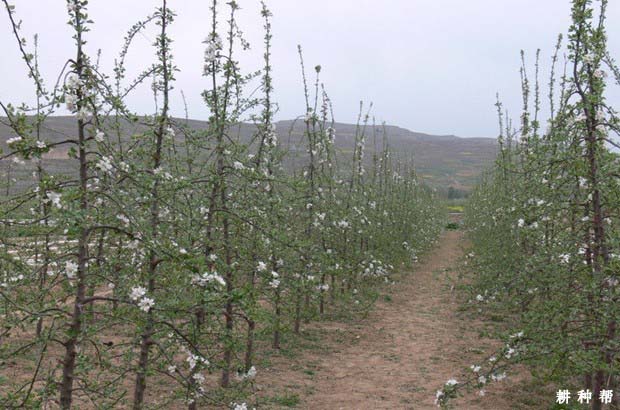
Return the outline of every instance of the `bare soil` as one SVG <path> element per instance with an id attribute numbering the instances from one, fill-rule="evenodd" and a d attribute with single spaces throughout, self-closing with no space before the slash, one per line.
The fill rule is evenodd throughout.
<path id="1" fill-rule="evenodd" d="M 450 378 L 460 379 L 471 365 L 481 363 L 498 345 L 498 341 L 481 338 L 478 333 L 485 324 L 459 309 L 460 304 L 450 283 L 456 276 L 454 269 L 457 261 L 463 254 L 463 234 L 459 231 L 448 231 L 439 239 L 439 245 L 409 272 L 403 273 L 391 288 L 388 297 L 381 298 L 367 318 L 351 323 L 322 322 L 306 331 L 320 335 L 319 348 L 311 349 L 305 348 L 295 357 L 275 357 L 268 368 L 260 370 L 257 381 L 257 395 L 270 394 L 271 400 L 259 402 L 261 408 L 330 409 L 434 409 L 435 392 Z M 539 401 L 524 403 L 522 398 L 528 395 L 528 378 L 521 375 L 488 385 L 485 397 L 478 396 L 477 391 L 467 392 L 453 403 L 455 409 L 481 409 L 486 410 L 544 408 Z"/>
<path id="2" fill-rule="evenodd" d="M 438 241 L 438 245 L 410 270 L 396 275 L 394 284 L 379 289 L 381 297 L 371 308 L 367 317 L 345 318 L 304 324 L 302 337 L 286 336 L 282 351 L 274 351 L 264 340 L 260 343 L 256 366 L 258 370 L 253 397 L 246 398 L 260 410 L 288 408 L 322 410 L 434 409 L 435 392 L 451 377 L 461 381 L 471 365 L 482 363 L 500 345 L 499 341 L 480 337 L 481 331 L 492 324 L 479 320 L 473 312 L 461 309 L 462 303 L 453 287 L 457 279 L 456 266 L 465 252 L 463 234 L 459 231 L 446 231 Z M 487 386 L 485 397 L 479 397 L 476 391 L 468 392 L 453 402 L 453 408 L 491 410 L 516 409 L 526 410 L 548 408 L 547 404 L 553 401 L 553 392 L 543 392 L 521 371 L 512 373 L 507 380 Z M 188 408 L 179 402 L 171 402 L 169 380 L 155 375 L 149 379 L 149 395 L 153 408 L 181 409 Z M 7 364 L 5 377 L 20 381 L 32 376 L 23 363 L 12 362 Z M 63 352 L 54 345 L 45 368 L 52 368 Z M 122 346 L 127 340 L 122 331 L 117 335 L 110 335 L 106 340 L 114 341 L 114 346 Z M 76 408 L 85 409 L 96 407 L 76 397 Z M 217 386 L 219 372 L 208 376 L 208 385 Z M 130 374 L 125 381 L 126 391 L 131 392 L 134 375 Z M 233 395 L 236 391 L 224 392 L 216 389 L 219 394 Z M 122 403 L 115 408 L 129 408 L 129 403 Z M 213 409 L 230 408 L 214 405 Z"/>

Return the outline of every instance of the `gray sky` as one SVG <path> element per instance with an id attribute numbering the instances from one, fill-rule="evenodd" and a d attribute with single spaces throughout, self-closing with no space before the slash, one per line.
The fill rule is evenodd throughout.
<path id="1" fill-rule="evenodd" d="M 322 78 L 333 101 L 336 121 L 355 122 L 360 101 L 373 102 L 376 120 L 422 132 L 466 136 L 496 136 L 495 93 L 499 92 L 508 109 L 518 118 L 520 103 L 519 74 L 519 50 L 524 49 L 533 72 L 534 55 L 537 48 L 542 48 L 542 82 L 547 83 L 550 57 L 558 34 L 566 32 L 569 24 L 570 0 L 330 0 L 266 0 L 273 14 L 273 48 L 274 84 L 280 108 L 278 119 L 292 118 L 304 113 L 303 92 L 296 46 L 302 44 L 307 69 L 322 64 Z M 175 115 L 182 115 L 183 109 L 179 92 L 183 89 L 188 100 L 190 118 L 206 119 L 206 111 L 199 95 L 206 83 L 201 75 L 204 39 L 208 31 L 208 0 L 169 0 L 169 5 L 178 15 L 171 32 L 175 62 L 182 71 L 178 73 L 173 106 Z M 40 33 L 40 63 L 48 83 L 54 81 L 64 62 L 74 55 L 64 0 L 12 0 L 23 23 L 24 33 L 31 38 L 34 33 Z M 102 67 L 109 70 L 119 50 L 127 28 L 153 10 L 160 2 L 153 0 L 91 0 L 89 10 L 95 24 L 88 36 L 90 53 L 102 48 Z M 6 13 L 2 7 L 0 30 L 0 45 L 3 57 L 0 67 L 0 99 L 5 102 L 32 101 L 32 88 L 26 77 L 16 44 L 10 33 Z M 241 59 L 247 72 L 261 68 L 262 48 L 262 22 L 258 0 L 241 0 L 240 25 L 254 49 Z M 138 38 L 129 59 L 130 75 L 154 59 L 151 46 L 153 30 Z M 620 61 L 620 1 L 611 0 L 608 12 L 609 47 L 612 54 Z M 152 97 L 146 88 L 130 98 L 131 107 L 138 112 L 153 112 Z M 616 88 L 609 93 L 610 102 L 620 105 L 620 92 Z"/>

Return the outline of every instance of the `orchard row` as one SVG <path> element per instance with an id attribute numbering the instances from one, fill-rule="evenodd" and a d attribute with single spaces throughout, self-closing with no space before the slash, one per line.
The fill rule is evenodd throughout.
<path id="1" fill-rule="evenodd" d="M 560 38 L 552 62 L 553 67 L 549 82 L 549 118 L 544 127 L 541 122 L 541 105 L 538 58 L 535 81 L 529 80 L 525 64 L 522 70 L 523 109 L 518 130 L 514 128 L 498 102 L 498 110 L 500 122 L 499 153 L 495 166 L 473 193 L 465 214 L 474 250 L 467 259 L 467 268 L 472 273 L 471 302 L 481 312 L 505 319 L 499 327 L 507 345 L 500 352 L 485 363 L 474 364 L 469 385 L 483 390 L 485 384 L 503 373 L 505 367 L 517 363 L 526 363 L 540 379 L 593 392 L 594 397 L 599 397 L 601 391 L 616 388 L 620 374 L 617 323 L 620 316 L 620 157 L 617 150 L 620 119 L 605 97 L 606 86 L 620 83 L 620 72 L 607 51 L 605 25 L 607 1 L 572 0 L 572 24 L 569 29 L 565 59 L 561 59 L 563 48 Z M 445 403 L 459 388 L 449 386 L 438 394 L 438 403 Z M 598 410 L 602 403 L 596 399 L 590 406 Z"/>
<path id="2" fill-rule="evenodd" d="M 106 75 L 84 48 L 92 22 L 87 15 L 87 0 L 67 0 L 68 24 L 73 28 L 75 48 L 56 84 L 49 85 L 40 74 L 37 49 L 31 50 L 22 38 L 15 8 L 3 1 L 36 96 L 35 106 L 1 104 L 13 134 L 3 157 L 13 168 L 32 167 L 32 179 L 24 189 L 11 189 L 11 177 L 0 210 L 0 311 L 3 326 L 0 332 L 0 403 L 7 408 L 203 408 L 209 406 L 244 408 L 244 389 L 261 370 L 257 363 L 260 348 L 278 349 L 310 321 L 331 314 L 363 312 L 371 304 L 378 285 L 392 283 L 392 272 L 413 261 L 434 242 L 443 221 L 433 191 L 418 182 L 411 161 L 392 157 L 384 135 L 382 148 L 365 157 L 368 133 L 375 137 L 377 128 L 368 126 L 369 114 L 361 113 L 351 154 L 338 152 L 329 98 L 320 81 L 320 65 L 311 84 L 301 63 L 306 112 L 297 120 L 303 124 L 303 155 L 294 155 L 281 147 L 275 127 L 270 45 L 272 39 L 269 10 L 263 5 L 264 66 L 254 73 L 244 74 L 236 56 L 249 47 L 237 24 L 238 4 L 234 1 L 221 5 L 213 0 L 205 36 L 203 77 L 197 79 L 209 118 L 207 129 L 196 129 L 170 115 L 176 72 L 169 29 L 176 17 L 163 0 L 162 7 L 130 29 L 112 74 Z M 125 64 L 137 35 L 155 29 L 154 58 L 136 78 L 128 78 Z M 64 107 L 74 115 L 70 133 L 60 140 L 46 140 L 45 119 Z M 137 115 L 126 102 L 134 91 L 145 85 L 151 87 L 156 115 Z M 65 152 L 76 172 L 61 175 L 46 168 L 46 157 L 55 152 Z M 252 122 L 252 137 L 248 142 L 238 137 L 242 121 Z"/>

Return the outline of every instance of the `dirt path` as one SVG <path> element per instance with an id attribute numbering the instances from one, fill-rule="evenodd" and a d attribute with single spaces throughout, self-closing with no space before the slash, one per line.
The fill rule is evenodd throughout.
<path id="1" fill-rule="evenodd" d="M 282 389 L 281 394 L 297 392 L 299 401 L 295 408 L 310 409 L 433 409 L 436 390 L 451 377 L 458 378 L 464 369 L 483 360 L 485 348 L 493 341 L 479 339 L 478 333 L 479 324 L 470 319 L 462 319 L 458 313 L 459 304 L 446 279 L 455 275 L 451 269 L 462 254 L 462 231 L 448 231 L 440 237 L 439 245 L 416 266 L 411 274 L 403 274 L 389 298 L 379 301 L 368 318 L 359 323 L 324 323 L 319 325 L 330 346 L 327 350 L 304 352 L 301 357 L 287 364 L 287 369 L 277 364 L 267 373 Z M 503 382 L 489 387 L 484 398 L 471 393 L 455 402 L 457 409 L 507 409 L 516 408 L 508 401 L 511 393 Z"/>

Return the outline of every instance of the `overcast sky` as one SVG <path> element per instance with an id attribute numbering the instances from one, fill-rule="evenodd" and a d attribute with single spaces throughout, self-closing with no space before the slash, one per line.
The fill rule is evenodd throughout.
<path id="1" fill-rule="evenodd" d="M 469 137 L 496 137 L 495 93 L 499 92 L 505 104 L 517 117 L 520 103 L 519 74 L 519 50 L 524 49 L 532 69 L 536 48 L 542 49 L 542 79 L 546 84 L 550 58 L 558 33 L 565 33 L 569 24 L 570 0 L 266 0 L 273 14 L 273 50 L 274 84 L 280 109 L 278 119 L 291 119 L 304 113 L 303 92 L 296 46 L 302 44 L 307 68 L 323 65 L 322 78 L 333 102 L 336 121 L 355 122 L 360 99 L 374 104 L 375 120 L 421 132 Z M 203 41 L 208 31 L 208 0 L 169 0 L 168 5 L 178 13 L 171 33 L 176 64 L 181 69 L 173 96 L 173 114 L 183 115 L 180 89 L 187 95 L 190 118 L 205 119 L 207 114 L 199 96 L 206 83 L 201 76 Z M 48 83 L 52 83 L 66 60 L 74 55 L 64 0 L 12 0 L 23 23 L 24 33 L 30 38 L 35 32 L 40 34 L 40 64 Z M 152 11 L 160 2 L 153 0 L 90 0 L 89 13 L 95 24 L 87 35 L 89 53 L 102 48 L 102 67 L 109 70 L 119 50 L 128 27 Z M 32 88 L 27 79 L 3 8 L 0 17 L 0 46 L 3 58 L 0 67 L 0 99 L 4 102 L 31 101 Z M 238 0 L 241 7 L 240 25 L 254 49 L 241 59 L 247 72 L 261 68 L 262 22 L 258 0 Z M 151 30 L 137 39 L 129 61 L 130 73 L 134 73 L 152 61 L 154 51 L 150 46 L 154 37 Z M 608 12 L 609 47 L 612 54 L 620 61 L 620 1 L 611 0 Z M 145 113 L 153 111 L 152 96 L 145 90 L 134 95 L 130 100 L 133 110 Z M 620 105 L 620 92 L 616 89 L 609 94 L 611 102 Z"/>

